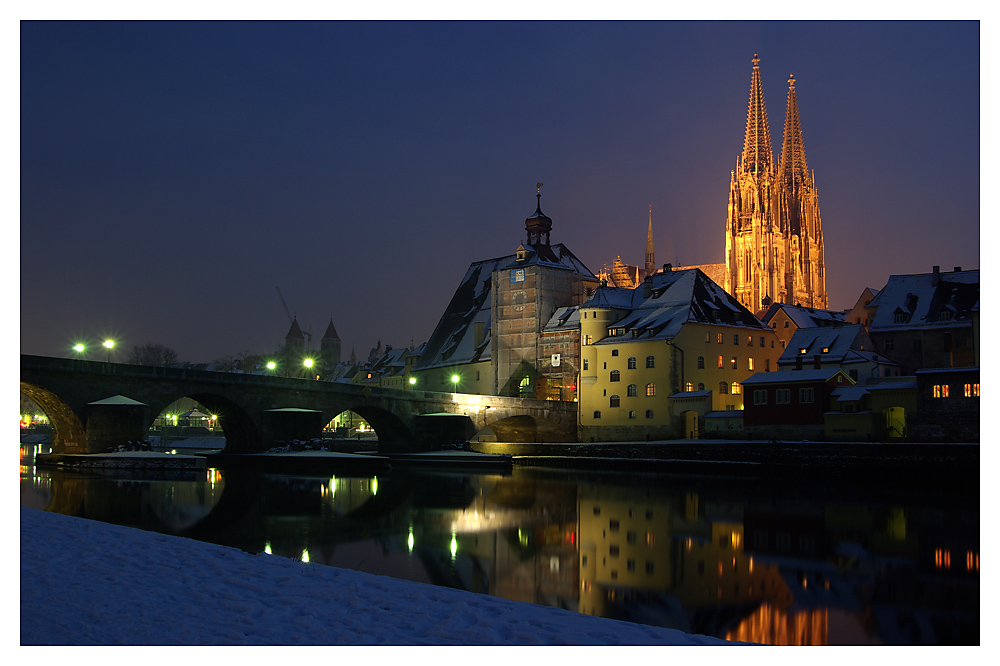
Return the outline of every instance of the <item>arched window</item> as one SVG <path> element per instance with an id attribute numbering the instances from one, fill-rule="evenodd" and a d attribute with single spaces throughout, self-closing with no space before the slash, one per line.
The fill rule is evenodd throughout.
<path id="1" fill-rule="evenodd" d="M 637 361 L 636 357 L 629 357 L 627 363 L 628 370 L 629 369 L 636 369 L 637 367 Z"/>
<path id="2" fill-rule="evenodd" d="M 702 382 L 701 381 L 698 385 L 698 390 L 701 391 L 705 390 L 705 384 Z"/>
<path id="3" fill-rule="evenodd" d="M 655 366 L 655 357 L 652 355 L 646 357 L 646 368 L 654 368 Z"/>
<path id="4" fill-rule="evenodd" d="M 647 419 L 652 419 L 653 417 L 653 410 L 646 410 L 645 415 Z"/>
<path id="5" fill-rule="evenodd" d="M 629 413 L 629 419 L 636 419 L 637 417 L 636 412 L 635 410 L 631 410 Z"/>
<path id="6" fill-rule="evenodd" d="M 728 394 L 728 385 L 725 381 L 721 381 L 719 384 L 719 393 L 722 394 Z"/>
<path id="7" fill-rule="evenodd" d="M 731 393 L 734 395 L 739 395 L 741 392 L 741 387 L 739 383 L 735 382 L 733 382 L 731 388 Z"/>
<path id="8" fill-rule="evenodd" d="M 697 369 L 705 369 L 705 360 L 704 356 L 699 356 L 697 359 Z"/>
<path id="9" fill-rule="evenodd" d="M 627 396 L 632 397 L 636 397 L 638 394 L 638 388 L 636 384 L 630 384 L 627 388 Z"/>
<path id="10" fill-rule="evenodd" d="M 610 407 L 615 408 L 620 406 L 620 395 L 611 395 L 610 398 Z"/>
<path id="11" fill-rule="evenodd" d="M 646 396 L 651 397 L 656 395 L 656 388 L 654 383 L 650 383 L 646 385 Z"/>
<path id="12" fill-rule="evenodd" d="M 685 385 L 685 389 L 683 389 L 687 392 L 690 392 L 694 390 L 692 382 L 686 382 Z"/>
<path id="13" fill-rule="evenodd" d="M 610 374 L 610 381 L 612 382 L 616 382 L 620 381 L 620 371 L 616 370 L 612 370 Z"/>
<path id="14" fill-rule="evenodd" d="M 601 417 L 601 413 L 599 410 L 595 410 L 594 413 L 594 419 L 600 419 Z"/>

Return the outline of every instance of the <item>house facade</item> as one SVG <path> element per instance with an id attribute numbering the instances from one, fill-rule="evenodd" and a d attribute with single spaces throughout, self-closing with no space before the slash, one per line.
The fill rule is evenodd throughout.
<path id="1" fill-rule="evenodd" d="M 699 435 L 697 422 L 710 410 L 738 411 L 743 408 L 742 382 L 755 372 L 774 370 L 780 353 L 773 331 L 763 325 L 753 314 L 698 269 L 682 271 L 670 271 L 648 276 L 641 287 L 630 290 L 603 286 L 579 309 L 581 347 L 579 392 L 581 441 L 611 441 L 671 439 Z"/>
<path id="2" fill-rule="evenodd" d="M 800 439 L 818 440 L 823 439 L 825 430 L 824 415 L 830 410 L 835 389 L 853 386 L 855 382 L 841 369 L 812 369 L 808 370 L 787 370 L 770 373 L 758 373 L 744 381 L 745 398 L 744 427 L 747 436 L 753 439 Z"/>

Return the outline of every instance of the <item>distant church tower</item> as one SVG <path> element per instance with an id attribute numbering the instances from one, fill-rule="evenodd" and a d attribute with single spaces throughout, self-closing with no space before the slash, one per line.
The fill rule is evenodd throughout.
<path id="1" fill-rule="evenodd" d="M 790 77 L 781 160 L 775 169 L 759 68 L 759 58 L 754 54 L 750 96 L 743 151 L 731 176 L 726 239 L 725 289 L 750 310 L 756 312 L 764 308 L 769 301 L 824 309 L 828 307 L 825 279 L 824 247 L 818 198 L 813 176 L 807 168 L 793 77 Z"/>
<path id="2" fill-rule="evenodd" d="M 652 275 L 656 272 L 656 268 L 654 247 L 651 214 L 651 204 L 649 210 L 649 222 L 647 234 L 647 238 L 645 256 L 645 270 L 647 276 Z"/>

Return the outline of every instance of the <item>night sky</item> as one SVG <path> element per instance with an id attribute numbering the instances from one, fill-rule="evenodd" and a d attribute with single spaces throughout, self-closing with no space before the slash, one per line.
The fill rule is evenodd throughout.
<path id="1" fill-rule="evenodd" d="M 542 210 L 553 219 L 552 243 L 564 243 L 594 272 L 616 259 L 642 265 L 650 204 L 658 264 L 722 263 L 730 172 L 742 150 L 753 55 L 758 52 L 775 160 L 779 160 L 789 73 L 794 74 L 808 167 L 815 172 L 823 223 L 830 309 L 851 308 L 865 286 L 880 288 L 890 275 L 980 267 L 980 25 L 975 22 L 213 22 L 24 22 L 20 28 L 20 353 L 69 357 L 77 340 L 95 347 L 108 335 L 117 341 L 116 359 L 124 361 L 133 345 L 158 342 L 176 350 L 181 361 L 204 362 L 245 351 L 266 353 L 280 346 L 290 325 L 275 287 L 279 287 L 291 311 L 318 342 L 332 317 L 343 343 L 343 356 L 365 356 L 377 341 L 398 347 L 426 341 L 471 262 L 512 253 L 524 238 L 524 219 L 535 211 L 535 183 L 542 181 Z"/>

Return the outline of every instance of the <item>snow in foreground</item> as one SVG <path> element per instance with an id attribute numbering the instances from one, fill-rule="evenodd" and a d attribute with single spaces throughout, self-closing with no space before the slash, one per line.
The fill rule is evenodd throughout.
<path id="1" fill-rule="evenodd" d="M 266 555 L 251 555 L 237 549 L 21 507 L 20 512 L 21 645 L 509 645 L 727 645 L 724 640 L 667 629 L 587 616 L 563 610 Z"/>

